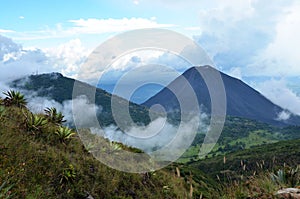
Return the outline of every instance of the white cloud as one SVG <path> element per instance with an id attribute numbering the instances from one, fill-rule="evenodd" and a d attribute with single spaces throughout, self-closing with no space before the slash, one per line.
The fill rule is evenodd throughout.
<path id="1" fill-rule="evenodd" d="M 38 71 L 45 72 L 51 72 L 51 66 L 48 62 L 48 58 L 42 51 L 38 49 L 26 50 L 20 45 L 15 43 L 10 39 L 2 36 L 0 36 L 0 71 L 1 69 L 0 78 L 0 82 L 6 82 L 12 80 L 21 76 L 28 75 L 34 73 Z"/>
<path id="2" fill-rule="evenodd" d="M 0 33 L 14 33 L 16 31 L 4 29 L 0 29 Z"/>
<path id="3" fill-rule="evenodd" d="M 257 58 L 256 62 L 249 67 L 249 73 L 258 73 L 266 75 L 277 75 L 300 76 L 300 57 L 297 49 L 299 48 L 300 44 L 300 4 L 297 0 L 297 2 L 284 10 L 285 15 L 279 19 L 279 21 L 276 26 L 276 30 L 274 31 L 275 37 L 273 41 L 261 52 Z"/>
<path id="4" fill-rule="evenodd" d="M 88 19 L 70 20 L 70 22 L 74 24 L 74 28 L 73 26 L 69 31 L 71 31 L 75 33 L 92 34 L 96 34 L 112 32 L 119 32 L 131 30 L 135 29 L 150 28 L 154 28 L 171 27 L 174 25 L 170 24 L 160 24 L 156 22 L 156 21 L 152 19 L 138 18 L 133 18 L 111 19 L 113 18 L 105 19 L 99 19 L 92 18 Z"/>
<path id="5" fill-rule="evenodd" d="M 136 6 L 137 5 L 141 2 L 138 0 L 133 0 L 133 2 Z"/>
<path id="6" fill-rule="evenodd" d="M 212 0 L 200 10 L 199 21 L 199 27 L 201 27 L 201 35 L 195 37 L 198 41 L 213 59 L 218 67 L 223 70 L 227 71 L 232 67 L 239 67 L 246 73 L 250 73 L 250 71 L 245 69 L 245 67 L 257 61 L 257 57 L 268 47 L 276 35 L 276 24 L 287 14 L 284 9 L 291 6 L 293 0 L 280 0 L 273 4 L 266 1 L 257 0 L 241 1 L 232 1 L 226 0 L 220 1 Z M 255 67 L 252 69 L 252 75 L 262 72 Z"/>
<path id="7" fill-rule="evenodd" d="M 173 27 L 173 24 L 162 24 L 157 22 L 155 18 L 151 17 L 150 19 L 144 18 L 134 18 L 136 17 L 129 18 L 123 17 L 125 18 L 113 19 L 115 18 L 101 19 L 96 18 L 80 19 L 73 19 L 63 23 L 59 23 L 52 27 L 47 26 L 41 30 L 36 30 L 24 32 L 14 32 L 6 30 L 2 30 L 7 36 L 12 37 L 16 40 L 24 41 L 25 40 L 39 40 L 55 38 L 69 38 L 73 36 L 88 34 L 96 34 L 111 33 L 120 32 L 137 29 L 148 28 L 162 28 Z"/>
<path id="8" fill-rule="evenodd" d="M 291 114 L 292 113 L 285 111 L 283 111 L 279 113 L 276 119 L 276 120 L 283 121 L 288 120 L 290 118 Z"/>
<path id="9" fill-rule="evenodd" d="M 46 53 L 51 59 L 53 63 L 53 69 L 60 71 L 63 75 L 73 76 L 75 79 L 80 69 L 80 67 L 90 53 L 90 50 L 84 48 L 80 39 L 73 39 L 68 42 L 62 44 L 57 47 L 45 49 L 44 50 Z"/>
<path id="10" fill-rule="evenodd" d="M 225 73 L 233 77 L 240 79 L 242 79 L 242 75 L 243 77 L 242 73 L 242 69 L 239 67 L 234 67 L 230 68 L 231 69 L 227 72 Z"/>
<path id="11" fill-rule="evenodd" d="M 199 31 L 202 29 L 200 27 L 196 26 L 192 26 L 191 27 L 187 27 L 183 28 L 186 30 L 193 31 Z"/>
<path id="12" fill-rule="evenodd" d="M 10 39 L 6 37 L 0 36 L 0 82 L 7 82 L 22 76 L 33 74 L 38 72 L 39 73 L 59 72 L 64 75 L 69 76 L 76 78 L 79 71 L 79 66 L 83 63 L 90 52 L 88 49 L 84 48 L 80 40 L 78 39 L 74 39 L 60 45 L 54 48 L 42 49 L 30 48 L 24 49 L 21 45 L 17 44 Z"/>
<path id="13" fill-rule="evenodd" d="M 91 127 L 91 132 L 105 137 L 110 140 L 120 142 L 130 146 L 133 146 L 141 149 L 146 152 L 155 157 L 156 155 L 160 156 L 163 155 L 163 156 L 167 155 L 166 160 L 171 160 L 178 155 L 177 159 L 186 149 L 190 143 L 193 139 L 199 123 L 202 123 L 202 117 L 193 117 L 190 121 L 186 122 L 182 122 L 180 127 L 172 125 L 166 121 L 166 118 L 158 118 L 154 120 L 146 126 L 130 126 L 128 131 L 126 133 L 122 132 L 115 126 L 110 126 L 103 129 L 99 129 Z M 158 149 L 163 150 L 164 147 L 164 154 L 160 155 L 156 153 Z M 207 129 L 207 126 L 203 124 L 203 129 Z M 203 118 L 206 118 L 206 115 L 203 115 Z M 183 139 L 187 142 L 182 142 Z"/>
<path id="14" fill-rule="evenodd" d="M 19 20 L 20 18 L 21 20 L 26 18 L 23 16 L 19 16 Z"/>
<path id="15" fill-rule="evenodd" d="M 283 79 L 278 80 L 272 79 L 273 80 L 266 81 L 262 83 L 254 84 L 254 88 L 257 88 L 260 92 L 274 103 L 280 106 L 285 109 L 287 109 L 293 113 L 300 115 L 300 98 L 297 94 L 287 87 L 287 82 Z M 281 115 L 284 116 L 284 114 Z"/>

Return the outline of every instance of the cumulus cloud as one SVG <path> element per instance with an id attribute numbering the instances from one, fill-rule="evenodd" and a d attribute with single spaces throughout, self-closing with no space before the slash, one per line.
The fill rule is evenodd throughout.
<path id="1" fill-rule="evenodd" d="M 79 71 L 81 65 L 85 60 L 90 52 L 90 50 L 83 47 L 80 39 L 74 39 L 60 45 L 56 47 L 43 49 L 33 48 L 24 49 L 22 45 L 16 43 L 9 38 L 0 35 L 0 67 L 1 71 L 0 76 L 0 82 L 3 84 L 23 76 L 39 73 L 59 72 L 67 76 L 71 77 L 76 78 Z"/>
<path id="2" fill-rule="evenodd" d="M 200 35 L 194 38 L 204 47 L 220 69 L 228 70 L 232 67 L 245 67 L 251 64 L 257 60 L 257 56 L 272 42 L 276 35 L 276 26 L 279 20 L 286 14 L 284 10 L 292 4 L 293 0 L 288 1 L 278 1 L 274 4 L 270 5 L 267 1 L 219 1 L 221 2 L 211 1 L 204 9 L 200 10 L 200 15 L 199 20 L 202 31 Z M 255 69 L 252 71 L 258 73 L 261 71 L 255 71 Z"/>
<path id="3" fill-rule="evenodd" d="M 283 111 L 279 113 L 276 119 L 276 120 L 283 121 L 288 120 L 290 118 L 291 114 L 292 113 L 285 111 Z"/>
<path id="4" fill-rule="evenodd" d="M 21 45 L 14 43 L 11 39 L 1 36 L 0 37 L 0 67 L 1 71 L 0 76 L 0 82 L 5 82 L 10 81 L 21 76 L 27 75 L 38 72 L 49 72 L 52 70 L 51 66 L 48 61 L 49 61 L 48 57 L 41 50 L 37 49 L 25 50 Z"/>
<path id="5" fill-rule="evenodd" d="M 271 79 L 271 80 L 260 83 L 254 84 L 254 88 L 255 87 L 263 94 L 274 103 L 280 106 L 285 109 L 287 109 L 293 113 L 300 115 L 300 97 L 287 86 L 287 82 L 283 79 L 275 80 L 277 79 Z M 287 115 L 284 113 L 280 113 L 278 118 L 285 118 L 283 117 Z"/>
<path id="6" fill-rule="evenodd" d="M 300 40 L 299 36 L 300 32 L 300 4 L 297 0 L 297 2 L 288 7 L 284 9 L 284 15 L 279 18 L 278 22 L 274 31 L 274 38 L 267 46 L 257 57 L 254 63 L 249 65 L 249 73 L 255 74 L 270 75 L 280 75 L 295 76 L 299 76 L 300 72 L 300 58 L 297 50 L 300 45 Z"/>
<path id="7" fill-rule="evenodd" d="M 44 49 L 45 53 L 46 53 L 53 64 L 53 69 L 59 71 L 63 74 L 76 78 L 81 65 L 83 64 L 90 52 L 90 50 L 86 49 L 82 44 L 81 40 L 79 39 L 73 39 L 68 42 L 60 45 L 56 47 Z"/>

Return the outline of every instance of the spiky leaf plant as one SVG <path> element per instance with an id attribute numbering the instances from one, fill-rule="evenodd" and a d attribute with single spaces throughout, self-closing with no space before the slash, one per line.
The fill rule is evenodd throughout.
<path id="1" fill-rule="evenodd" d="M 27 102 L 24 96 L 25 95 L 22 95 L 19 91 L 9 90 L 11 91 L 3 92 L 3 94 L 7 97 L 3 99 L 3 104 L 6 106 L 15 106 L 21 108 L 25 108 L 27 104 Z"/>
<path id="2" fill-rule="evenodd" d="M 68 140 L 72 138 L 75 134 L 72 130 L 67 127 L 59 127 L 55 133 L 58 137 L 58 138 L 60 141 L 61 142 L 65 144 L 66 144 Z"/>
<path id="3" fill-rule="evenodd" d="M 30 112 L 31 113 L 27 114 L 25 123 L 26 125 L 27 130 L 30 131 L 41 131 L 43 127 L 45 127 L 48 123 L 47 119 L 42 116 L 36 115 Z"/>
<path id="4" fill-rule="evenodd" d="M 63 123 L 67 121 L 63 119 L 65 118 L 64 117 L 62 113 L 57 111 L 57 109 L 52 107 L 53 108 L 47 108 L 44 110 L 46 115 L 47 120 L 52 123 L 56 125 L 61 126 L 62 124 Z"/>

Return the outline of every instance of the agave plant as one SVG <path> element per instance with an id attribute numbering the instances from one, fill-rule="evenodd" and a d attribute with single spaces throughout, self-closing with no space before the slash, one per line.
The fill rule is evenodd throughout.
<path id="1" fill-rule="evenodd" d="M 276 172 L 278 173 L 271 173 L 270 176 L 272 181 L 277 184 L 282 185 L 287 183 L 285 182 L 287 182 L 285 173 L 283 169 L 280 169 Z"/>
<path id="2" fill-rule="evenodd" d="M 34 114 L 30 112 L 26 117 L 26 127 L 28 131 L 40 131 L 43 127 L 47 125 L 48 123 L 47 119 L 41 116 L 37 115 Z"/>
<path id="3" fill-rule="evenodd" d="M 122 145 L 119 143 L 114 142 L 110 142 L 110 148 L 111 152 L 116 152 L 122 150 Z"/>
<path id="4" fill-rule="evenodd" d="M 272 173 L 271 176 L 272 181 L 280 185 L 287 185 L 293 187 L 299 185 L 300 170 L 298 165 L 296 168 L 293 168 L 286 166 L 284 168 L 277 171 L 277 173 Z"/>
<path id="5" fill-rule="evenodd" d="M 3 99 L 3 104 L 6 106 L 16 106 L 22 108 L 26 107 L 27 103 L 26 99 L 25 99 L 24 95 L 23 95 L 19 92 L 18 91 L 10 90 L 11 91 L 3 92 L 3 94 L 7 97 Z"/>
<path id="6" fill-rule="evenodd" d="M 66 122 L 66 120 L 64 120 L 64 117 L 61 112 L 58 112 L 56 108 L 47 108 L 43 111 L 45 111 L 46 117 L 48 121 L 54 124 L 59 126 L 63 124 L 62 123 Z"/>
<path id="7" fill-rule="evenodd" d="M 63 169 L 62 173 L 60 175 L 60 182 L 61 184 L 66 183 L 73 182 L 75 180 L 76 176 L 76 172 L 74 167 L 71 163 L 68 167 L 68 168 Z"/>
<path id="8" fill-rule="evenodd" d="M 67 127 L 59 127 L 57 131 L 54 133 L 59 136 L 58 137 L 60 141 L 60 142 L 65 143 L 67 142 L 67 140 L 71 139 L 75 134 L 72 130 Z"/>

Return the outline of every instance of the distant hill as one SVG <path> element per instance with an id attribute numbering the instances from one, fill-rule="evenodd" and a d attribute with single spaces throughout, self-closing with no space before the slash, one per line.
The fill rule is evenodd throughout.
<path id="1" fill-rule="evenodd" d="M 95 97 L 89 94 L 96 88 L 95 101 L 96 105 L 101 106 L 102 110 L 98 117 L 100 124 L 106 126 L 115 123 L 112 115 L 111 106 L 111 99 L 112 95 L 104 90 L 94 87 L 86 83 L 73 79 L 66 77 L 59 73 L 51 73 L 47 74 L 33 75 L 16 80 L 12 82 L 10 86 L 20 89 L 29 91 L 34 92 L 41 97 L 47 97 L 56 101 L 62 103 L 67 100 L 71 100 L 72 98 L 74 83 L 76 82 L 80 90 L 77 94 L 77 96 L 86 95 L 90 98 Z M 129 111 L 132 117 L 133 121 L 139 123 L 148 124 L 150 121 L 147 108 L 136 104 L 129 101 Z M 120 97 L 116 97 L 118 104 L 124 104 L 128 103 L 128 101 Z"/>
<path id="2" fill-rule="evenodd" d="M 232 77 L 220 72 L 222 80 L 223 80 L 226 93 L 227 107 L 227 115 L 251 119 L 277 126 L 300 125 L 300 116 L 295 115 L 274 104 L 260 93 L 249 86 L 240 80 Z M 178 91 L 177 93 L 188 101 L 190 96 L 185 95 L 186 80 L 192 87 L 197 97 L 199 105 L 202 105 L 203 109 L 206 113 L 211 113 L 211 102 L 209 92 L 206 84 L 203 78 L 198 71 L 199 69 L 204 74 L 208 75 L 215 70 L 213 67 L 207 66 L 202 66 L 200 67 L 193 67 L 189 69 L 154 96 L 152 97 L 142 104 L 147 107 L 151 107 L 152 105 L 159 104 L 163 106 L 168 112 L 172 112 L 175 110 L 180 110 L 180 107 L 175 95 L 169 89 Z M 291 115 L 287 120 L 279 120 L 278 115 L 284 111 Z"/>

